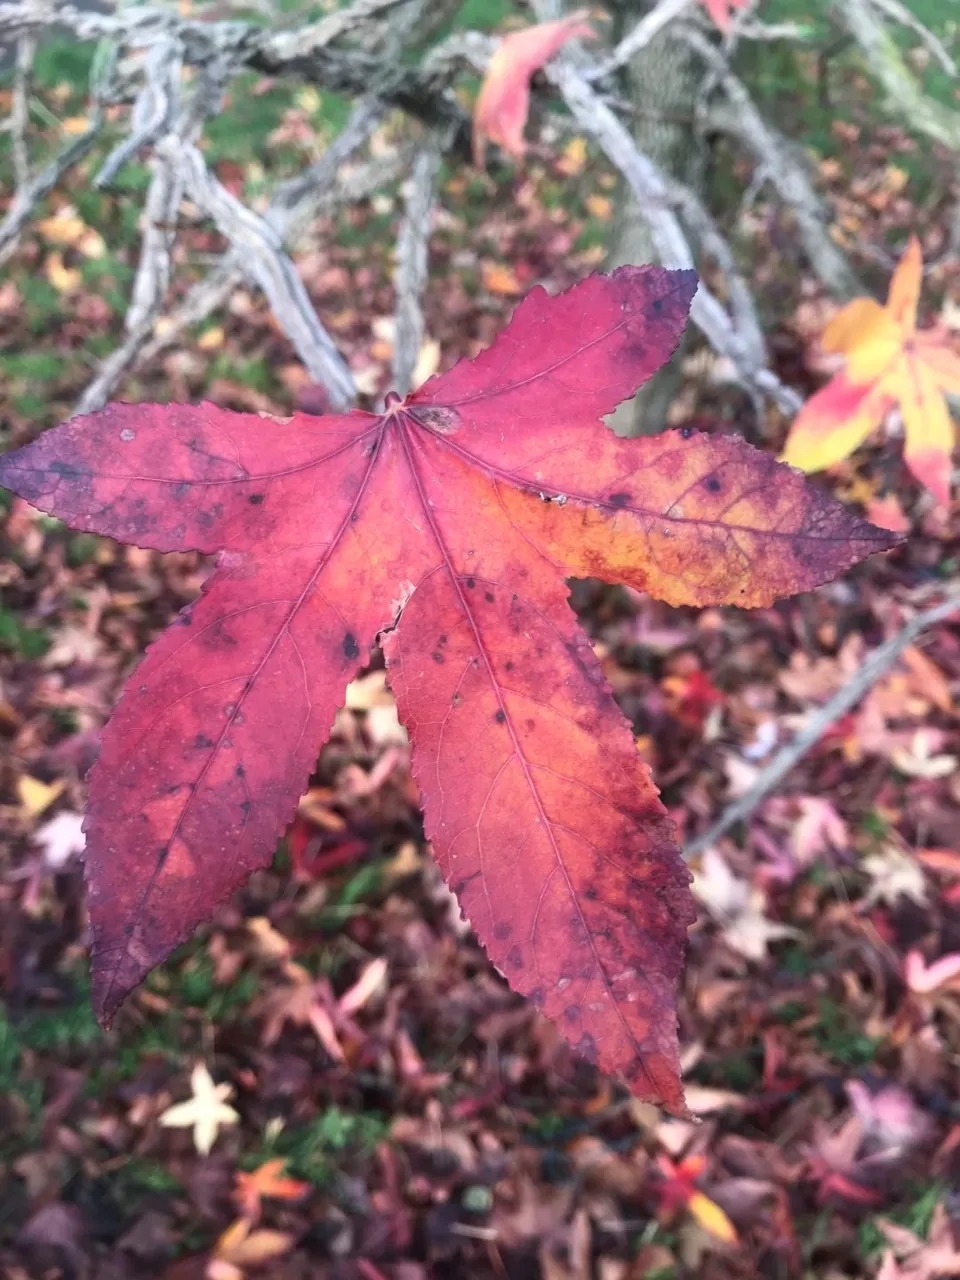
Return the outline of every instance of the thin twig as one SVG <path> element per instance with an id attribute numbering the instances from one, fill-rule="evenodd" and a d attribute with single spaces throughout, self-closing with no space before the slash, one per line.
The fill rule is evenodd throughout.
<path id="1" fill-rule="evenodd" d="M 417 154 L 410 177 L 405 187 L 405 211 L 398 235 L 394 279 L 396 298 L 393 370 L 395 390 L 404 397 L 410 390 L 423 339 L 424 325 L 421 298 L 427 280 L 430 221 L 441 154 L 432 138 Z"/>
<path id="2" fill-rule="evenodd" d="M 832 10 L 858 46 L 869 70 L 881 84 L 889 99 L 909 126 L 955 152 L 960 151 L 960 112 L 943 105 L 927 95 L 909 69 L 893 37 L 868 0 L 833 0 Z"/>
<path id="3" fill-rule="evenodd" d="M 224 187 L 208 168 L 201 152 L 193 144 L 179 148 L 178 160 L 191 198 L 215 223 L 234 248 L 241 251 L 240 264 L 248 277 L 264 291 L 277 318 L 313 379 L 327 390 L 331 407 L 338 412 L 351 407 L 356 398 L 356 388 L 350 371 L 318 317 L 293 263 L 284 250 L 282 238 L 266 219 L 246 206 Z"/>
<path id="4" fill-rule="evenodd" d="M 789 142 L 764 120 L 744 84 L 734 75 L 722 53 L 698 31 L 684 27 L 681 33 L 714 74 L 727 99 L 729 109 L 715 108 L 710 111 L 710 121 L 728 133 L 739 137 L 765 169 L 781 200 L 794 217 L 799 237 L 809 262 L 825 285 L 841 297 L 848 298 L 864 292 L 846 259 L 830 237 L 828 213 L 818 196 L 800 159 L 795 156 Z"/>
<path id="5" fill-rule="evenodd" d="M 97 140 L 103 125 L 102 113 L 98 107 L 94 110 L 89 128 L 57 155 L 30 180 L 25 187 L 18 189 L 0 226 L 0 266 L 14 250 L 21 230 L 34 212 L 36 207 L 57 184 L 65 173 L 85 157 Z"/>
<path id="6" fill-rule="evenodd" d="M 544 69 L 548 79 L 557 87 L 580 126 L 594 137 L 630 185 L 647 224 L 661 263 L 672 268 L 688 268 L 694 266 L 692 249 L 674 210 L 679 184 L 669 184 L 654 164 L 638 148 L 627 130 L 599 98 L 580 73 L 566 58 L 558 58 Z M 744 385 L 773 400 L 786 414 L 795 414 L 802 400 L 781 382 L 768 365 L 760 327 L 754 318 L 744 329 L 738 328 L 734 318 L 702 281 L 689 313 L 716 352 L 727 357 Z M 701 229 L 708 227 L 715 231 L 712 221 L 692 191 L 685 191 L 684 200 L 688 210 L 699 209 Z M 736 290 L 738 302 L 749 301 L 745 288 Z"/>
<path id="7" fill-rule="evenodd" d="M 149 98 L 151 112 L 160 104 L 163 123 L 170 128 L 165 147 L 157 146 L 151 159 L 152 175 L 145 202 L 140 254 L 125 323 L 126 335 L 123 343 L 104 360 L 75 406 L 75 413 L 90 413 L 102 407 L 135 362 L 160 316 L 170 282 L 172 266 L 172 252 L 185 185 L 184 175 L 179 162 L 179 151 L 198 136 L 207 114 L 214 110 L 219 99 L 220 78 L 215 63 L 204 69 L 187 101 L 181 104 L 180 55 L 175 41 L 167 41 L 151 52 L 148 74 L 152 86 Z"/>
<path id="8" fill-rule="evenodd" d="M 899 0 L 871 0 L 872 4 L 895 22 L 910 30 L 933 55 L 947 74 L 956 77 L 959 70 L 955 61 L 939 38 L 931 31 Z"/>
<path id="9" fill-rule="evenodd" d="M 25 35 L 17 42 L 15 71 L 10 116 L 10 123 L 13 169 L 17 189 L 25 187 L 29 181 L 29 156 L 26 137 L 30 81 L 37 41 L 30 35 Z"/>
<path id="10" fill-rule="evenodd" d="M 392 160 L 384 159 L 337 177 L 341 166 L 362 145 L 382 114 L 382 105 L 371 100 L 359 104 L 342 132 L 318 161 L 296 177 L 279 185 L 264 217 L 290 249 L 313 218 L 344 203 L 357 202 L 396 178 L 403 168 L 405 156 L 399 154 Z M 187 329 L 203 322 L 209 315 L 223 307 L 234 290 L 243 282 L 242 250 L 232 247 L 202 280 L 193 285 L 180 305 L 166 318 L 161 332 L 155 332 L 140 353 L 141 363 L 147 363 L 175 343 Z"/>
<path id="11" fill-rule="evenodd" d="M 960 586 L 953 586 L 944 601 L 914 616 L 892 637 L 874 651 L 854 676 L 811 716 L 801 731 L 779 751 L 760 773 L 750 789 L 729 806 L 715 823 L 684 847 L 684 857 L 692 859 L 714 844 L 732 828 L 750 815 L 780 783 L 785 776 L 822 737 L 829 728 L 853 707 L 872 686 L 891 668 L 900 656 L 924 630 L 960 610 Z"/>

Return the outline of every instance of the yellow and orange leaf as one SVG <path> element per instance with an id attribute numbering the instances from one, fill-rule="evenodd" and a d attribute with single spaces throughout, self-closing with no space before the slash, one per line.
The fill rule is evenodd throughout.
<path id="1" fill-rule="evenodd" d="M 782 459 L 809 473 L 827 468 L 849 456 L 895 407 L 899 409 L 905 432 L 904 458 L 913 475 L 945 507 L 949 502 L 950 472 L 955 433 L 944 394 L 960 394 L 960 355 L 953 349 L 945 329 L 915 330 L 922 277 L 922 256 L 919 241 L 913 236 L 891 280 L 887 301 L 883 307 L 870 298 L 859 298 L 842 308 L 824 330 L 821 342 L 824 351 L 845 355 L 846 367 L 802 407 L 788 436 Z"/>

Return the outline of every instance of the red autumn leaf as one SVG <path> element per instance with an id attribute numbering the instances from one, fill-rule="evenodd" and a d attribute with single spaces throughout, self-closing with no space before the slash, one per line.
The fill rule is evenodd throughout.
<path id="1" fill-rule="evenodd" d="M 675 603 L 760 605 L 822 582 L 897 539 L 859 520 L 788 468 L 735 437 L 707 437 L 685 429 L 654 438 L 620 441 L 599 421 L 670 357 L 697 284 L 693 273 L 628 267 L 588 279 L 556 298 L 535 288 L 490 349 L 427 383 L 402 402 L 391 395 L 385 413 L 279 419 L 200 406 L 115 405 L 57 428 L 0 461 L 0 482 L 76 526 L 159 550 L 218 552 L 217 568 L 201 595 L 147 652 L 104 733 L 99 761 L 91 772 L 86 856 L 96 1008 L 108 1022 L 126 994 L 271 853 L 303 790 L 346 690 L 381 631 L 401 718 L 408 728 L 434 854 L 491 959 L 593 1062 L 625 1076 L 637 1094 L 680 1104 L 675 998 L 692 903 L 672 825 L 567 599 L 566 576 L 600 576 Z"/>
<path id="2" fill-rule="evenodd" d="M 486 139 L 493 141 L 519 161 L 525 153 L 523 135 L 530 109 L 530 79 L 542 67 L 573 37 L 592 38 L 596 33 L 586 20 L 589 15 L 588 10 L 580 10 L 562 19 L 540 23 L 505 36 L 492 55 L 474 110 L 474 160 L 479 167 L 484 166 Z"/>

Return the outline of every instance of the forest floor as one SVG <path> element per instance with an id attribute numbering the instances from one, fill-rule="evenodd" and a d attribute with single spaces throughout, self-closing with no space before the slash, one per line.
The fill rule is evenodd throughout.
<path id="1" fill-rule="evenodd" d="M 332 1276 L 344 1280 L 654 1280 L 809 1276 L 924 1280 L 960 1273 L 960 711 L 960 631 L 956 617 L 927 630 L 751 816 L 693 862 L 699 908 L 680 1008 L 690 1122 L 640 1104 L 575 1056 L 490 967 L 444 887 L 425 844 L 406 742 L 378 661 L 355 683 L 272 869 L 259 874 L 129 1000 L 107 1034 L 89 1011 L 79 824 L 98 731 L 143 648 L 198 591 L 209 566 L 197 555 L 157 555 L 81 534 L 9 498 L 0 513 L 0 908 L 0 1266 L 11 1280 Z M 675 610 L 600 583 L 574 583 L 574 600 L 685 842 L 696 838 L 742 792 L 797 727 L 959 572 L 956 526 L 909 479 L 893 434 L 814 483 L 909 532 L 907 546 L 814 593 L 756 612 Z M 515 168 L 446 171 L 431 249 L 425 363 L 442 368 L 485 345 L 534 281 L 556 290 L 601 265 L 613 212 L 614 180 L 569 136 Z M 11 448 L 62 418 L 122 333 L 147 169 L 130 164 L 109 193 L 90 188 L 98 156 L 58 187 L 0 275 L 0 440 Z M 959 194 L 934 156 L 890 126 L 852 113 L 824 131 L 819 180 L 859 271 L 880 293 L 910 230 L 920 230 L 929 263 L 924 310 L 960 330 L 960 262 L 944 256 L 948 215 Z M 399 204 L 393 190 L 313 226 L 296 259 L 309 293 L 369 398 L 388 388 L 393 304 L 390 257 Z M 124 400 L 210 399 L 229 408 L 280 412 L 319 405 L 260 296 L 241 290 L 224 313 L 122 384 Z M 251 81 L 209 131 L 218 176 L 249 198 L 313 158 L 342 119 L 343 106 L 310 90 Z M 806 272 L 789 225 L 759 199 L 739 221 L 739 250 L 751 269 L 780 374 L 807 390 L 822 380 L 812 346 L 832 307 Z M 787 423 L 757 420 L 709 355 L 692 352 L 676 419 L 780 449 Z M 38 132 L 77 130 L 86 54 L 62 49 L 40 64 Z M 236 1113 L 201 1156 L 190 1129 L 161 1122 L 173 1106 L 203 1094 L 202 1064 Z M 199 219 L 179 239 L 175 293 L 223 246 Z M 721 153 L 716 162 L 734 192 L 749 180 Z"/>

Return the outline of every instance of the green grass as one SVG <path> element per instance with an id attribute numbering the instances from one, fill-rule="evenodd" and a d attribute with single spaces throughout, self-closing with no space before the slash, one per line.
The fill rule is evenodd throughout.
<path id="1" fill-rule="evenodd" d="M 89 980 L 84 974 L 75 979 L 71 1003 L 31 1010 L 17 1025 L 17 1034 L 22 1045 L 37 1052 L 51 1052 L 65 1056 L 70 1050 L 87 1049 L 103 1041 L 103 1033 L 95 1019 L 90 1001 Z"/>
<path id="2" fill-rule="evenodd" d="M 926 1183 L 913 1183 L 906 1188 L 900 1206 L 884 1210 L 884 1216 L 909 1230 L 922 1240 L 928 1236 L 934 1211 L 947 1194 L 948 1186 L 938 1179 Z M 869 1218 L 862 1223 L 859 1232 L 860 1255 L 865 1259 L 877 1256 L 889 1245 L 874 1218 Z"/>
<path id="3" fill-rule="evenodd" d="M 824 996 L 817 1001 L 816 1009 L 818 1022 L 814 1031 L 819 1047 L 832 1061 L 853 1067 L 866 1066 L 875 1061 L 881 1041 L 864 1033 L 860 1028 L 856 1017 L 842 1006 Z"/>
<path id="4" fill-rule="evenodd" d="M 358 1158 L 368 1154 L 385 1135 L 388 1129 L 386 1118 L 374 1113 L 353 1113 L 333 1106 L 307 1124 L 291 1124 L 265 1143 L 260 1151 L 249 1155 L 244 1161 L 251 1169 L 269 1158 L 283 1157 L 291 1174 L 316 1186 L 329 1186 L 336 1181 L 337 1172 L 351 1157 Z"/>
<path id="5" fill-rule="evenodd" d="M 230 984 L 219 984 L 216 979 L 211 959 L 205 951 L 197 951 L 186 963 L 181 971 L 173 975 L 171 996 L 177 1003 L 200 1009 L 214 1023 L 222 1022 L 251 1003 L 257 988 L 257 975 L 250 971 L 242 973 Z"/>
<path id="6" fill-rule="evenodd" d="M 43 656 L 48 650 L 52 642 L 51 637 L 43 630 L 24 624 L 16 614 L 4 609 L 0 605 L 0 651 L 10 652 L 25 660 L 34 660 Z"/>

